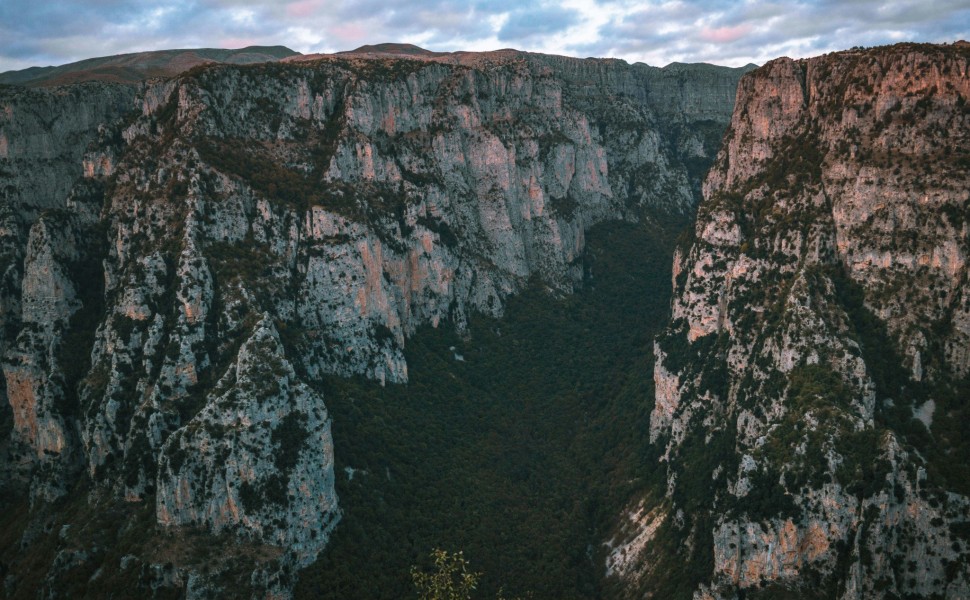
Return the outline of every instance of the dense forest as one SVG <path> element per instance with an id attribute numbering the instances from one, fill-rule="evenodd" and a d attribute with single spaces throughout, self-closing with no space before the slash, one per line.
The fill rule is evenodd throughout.
<path id="1" fill-rule="evenodd" d="M 616 515 L 635 492 L 662 481 L 644 435 L 652 405 L 652 340 L 669 313 L 671 255 L 680 223 L 615 223 L 598 226 L 589 233 L 583 290 L 562 298 L 536 284 L 510 302 L 503 319 L 474 316 L 463 333 L 449 326 L 422 329 L 408 343 L 409 384 L 383 387 L 364 380 L 330 379 L 323 391 L 333 418 L 339 494 L 345 512 L 330 544 L 315 564 L 300 573 L 297 598 L 397 598 L 415 596 L 410 570 L 412 565 L 427 566 L 432 548 L 463 552 L 472 570 L 483 573 L 477 593 L 484 598 L 499 594 L 552 598 L 593 598 L 602 595 L 605 545 Z"/>

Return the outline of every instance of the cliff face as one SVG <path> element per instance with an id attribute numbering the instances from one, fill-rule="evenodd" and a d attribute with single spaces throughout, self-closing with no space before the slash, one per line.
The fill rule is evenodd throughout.
<path id="1" fill-rule="evenodd" d="M 631 542 L 616 549 L 610 566 L 638 589 L 656 589 L 662 557 L 648 543 L 654 537 L 690 560 L 695 597 L 725 598 L 790 591 L 817 597 L 868 598 L 907 596 L 961 598 L 970 594 L 970 547 L 965 435 L 954 422 L 965 422 L 970 329 L 966 259 L 970 250 L 970 153 L 970 56 L 964 43 L 949 47 L 904 45 L 797 60 L 777 59 L 743 78 L 727 139 L 707 180 L 693 236 L 675 256 L 673 322 L 656 344 L 656 400 L 649 431 L 667 466 L 667 496 L 630 513 Z"/>
<path id="2" fill-rule="evenodd" d="M 78 480 L 93 485 L 88 504 L 115 498 L 150 506 L 162 530 L 228 532 L 254 545 L 283 547 L 249 577 L 257 593 L 286 592 L 289 570 L 314 560 L 340 516 L 333 481 L 333 447 L 321 385 L 324 377 L 359 375 L 390 384 L 408 381 L 403 345 L 420 324 L 462 327 L 471 311 L 500 315 L 506 299 L 535 277 L 557 293 L 569 293 L 581 280 L 585 230 L 603 220 L 635 220 L 692 210 L 702 171 L 716 152 L 741 70 L 677 66 L 669 69 L 504 52 L 445 61 L 352 56 L 259 65 L 199 67 L 173 80 L 128 87 L 96 84 L 42 91 L 1 89 L 0 162 L 5 193 L 1 310 L 4 387 L 13 414 L 11 480 L 28 484 L 35 509 L 64 496 Z M 142 585 L 207 589 L 197 563 L 161 571 L 150 554 L 122 558 L 124 565 L 142 564 Z"/>

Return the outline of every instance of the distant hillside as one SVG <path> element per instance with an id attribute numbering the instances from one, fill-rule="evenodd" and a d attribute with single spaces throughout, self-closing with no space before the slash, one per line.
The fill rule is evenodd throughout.
<path id="1" fill-rule="evenodd" d="M 17 71 L 10 71 L 0 74 L 0 83 L 36 87 L 47 87 L 95 80 L 122 83 L 132 83 L 155 77 L 171 77 L 201 64 L 214 63 L 247 64 L 275 61 L 300 54 L 284 46 L 250 46 L 242 49 L 180 49 L 134 53 L 88 59 L 60 66 L 34 67 Z"/>
<path id="2" fill-rule="evenodd" d="M 366 45 L 362 46 L 354 50 L 345 52 L 340 52 L 337 54 L 357 54 L 368 53 L 375 54 L 379 53 L 386 54 L 424 56 L 439 55 L 444 53 L 433 52 L 411 44 L 395 43 L 380 43 L 382 44 Z"/>

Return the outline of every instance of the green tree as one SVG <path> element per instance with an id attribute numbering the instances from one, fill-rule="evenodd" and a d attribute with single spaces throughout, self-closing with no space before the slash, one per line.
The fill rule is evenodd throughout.
<path id="1" fill-rule="evenodd" d="M 431 554 L 434 562 L 434 568 L 432 572 L 425 572 L 416 567 L 412 567 L 411 572 L 412 578 L 421 600 L 469 600 L 478 583 L 481 573 L 469 571 L 469 563 L 463 558 L 463 552 L 452 553 L 436 548 Z"/>

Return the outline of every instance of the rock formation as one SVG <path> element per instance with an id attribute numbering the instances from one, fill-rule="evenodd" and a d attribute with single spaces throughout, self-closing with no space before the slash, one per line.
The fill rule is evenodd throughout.
<path id="1" fill-rule="evenodd" d="M 778 59 L 743 77 L 726 141 L 706 181 L 693 235 L 675 256 L 672 324 L 656 343 L 656 398 L 649 433 L 668 472 L 664 499 L 646 501 L 627 516 L 627 543 L 617 542 L 609 566 L 628 582 L 630 596 L 658 590 L 664 578 L 680 577 L 691 584 L 695 598 L 771 597 L 780 594 L 825 598 L 969 597 L 970 593 L 970 511 L 965 434 L 953 422 L 965 422 L 970 326 L 966 261 L 970 247 L 970 53 L 965 42 L 954 46 L 902 45 L 838 53 L 805 60 Z M 665 553 L 686 558 L 672 576 Z"/>

